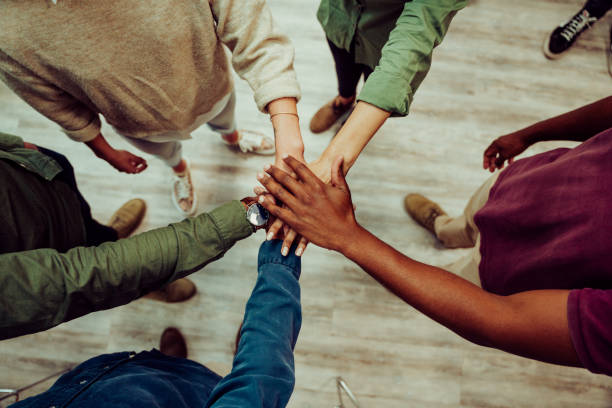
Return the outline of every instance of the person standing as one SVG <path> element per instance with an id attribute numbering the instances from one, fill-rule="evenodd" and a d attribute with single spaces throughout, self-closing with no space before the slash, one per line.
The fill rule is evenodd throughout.
<path id="1" fill-rule="evenodd" d="M 35 109 L 58 124 L 71 139 L 85 143 L 98 156 L 123 173 L 139 173 L 146 168 L 146 160 L 129 152 L 112 148 L 102 134 L 100 115 L 122 136 L 134 146 L 161 159 L 173 170 L 172 200 L 183 215 L 193 215 L 197 208 L 197 201 L 189 166 L 182 153 L 181 140 L 190 138 L 191 132 L 204 123 L 220 135 L 225 142 L 242 151 L 265 154 L 291 154 L 301 157 L 304 150 L 299 128 L 296 105 L 300 92 L 293 67 L 294 50 L 288 39 L 277 30 L 265 0 L 243 2 L 234 0 L 141 2 L 118 0 L 90 3 L 42 0 L 33 2 L 6 1 L 0 3 L 0 77 L 12 90 Z M 231 63 L 238 74 L 247 81 L 253 90 L 257 108 L 271 116 L 276 140 L 254 132 L 237 130 L 235 116 L 235 95 L 225 47 L 231 51 Z"/>

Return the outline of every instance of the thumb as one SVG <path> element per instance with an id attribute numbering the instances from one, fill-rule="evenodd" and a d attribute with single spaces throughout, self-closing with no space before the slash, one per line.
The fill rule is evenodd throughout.
<path id="1" fill-rule="evenodd" d="M 345 191 L 349 191 L 348 186 L 345 179 L 343 168 L 344 160 L 343 156 L 338 156 L 334 161 L 332 165 L 331 174 L 331 182 L 334 187 L 338 187 Z"/>

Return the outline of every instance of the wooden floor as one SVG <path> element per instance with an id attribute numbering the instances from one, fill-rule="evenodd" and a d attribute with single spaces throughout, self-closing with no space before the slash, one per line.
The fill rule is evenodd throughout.
<path id="1" fill-rule="evenodd" d="M 408 117 L 389 120 L 362 154 L 349 176 L 359 222 L 412 258 L 444 266 L 465 253 L 461 250 L 445 250 L 403 212 L 402 199 L 407 192 L 421 192 L 437 200 L 449 213 L 459 213 L 473 190 L 489 175 L 481 169 L 481 152 L 494 137 L 610 94 L 612 81 L 606 70 L 605 50 L 610 18 L 595 25 L 561 61 L 545 60 L 539 48 L 547 33 L 578 10 L 582 1 L 478 0 L 457 15 L 443 44 L 435 51 L 432 70 L 420 88 Z M 338 254 L 310 246 L 302 262 L 303 328 L 296 348 L 297 384 L 289 407 L 335 407 L 337 400 L 333 378 L 340 375 L 347 380 L 364 407 L 389 408 L 422 407 L 612 407 L 612 379 L 582 370 L 549 365 L 474 346 L 399 301 L 358 268 Z M 188 338 L 190 357 L 225 375 L 230 370 L 234 337 L 255 278 L 256 254 L 263 232 L 236 245 L 225 257 L 193 276 L 200 294 L 183 304 L 163 304 L 143 299 L 121 308 L 90 315 L 48 331 L 0 343 L 0 388 L 22 386 L 50 373 L 102 353 L 156 348 L 161 331 L 168 326 L 178 326 Z M 53 125 L 0 85 L 0 131 L 16 133 L 31 141 L 65 153 L 74 165 L 82 192 L 99 220 L 104 221 L 125 201 L 136 196 L 146 199 L 149 207 L 142 231 L 180 220 L 169 199 L 169 173 L 162 163 L 149 157 L 149 168 L 140 175 L 122 175 L 91 154 L 85 146 L 70 141 Z M 336 85 L 332 60 L 315 17 L 318 0 L 268 0 L 279 25 L 291 36 L 296 48 L 296 66 L 304 95 L 299 105 L 307 159 L 316 159 L 330 140 L 333 130 L 318 136 L 308 132 L 308 121 L 317 108 L 333 96 Z M 201 211 L 207 211 L 224 202 L 248 195 L 255 183 L 255 173 L 270 159 L 243 156 L 230 151 L 205 126 L 184 145 L 193 164 Z M 267 117 L 257 112 L 248 85 L 237 80 L 239 127 L 272 132 Z M 105 133 L 113 146 L 129 148 L 108 126 Z M 529 149 L 529 155 L 559 144 L 547 144 Z"/>

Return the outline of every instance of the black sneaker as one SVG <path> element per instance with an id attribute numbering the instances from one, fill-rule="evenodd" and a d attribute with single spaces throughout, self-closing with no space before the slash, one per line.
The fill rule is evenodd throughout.
<path id="1" fill-rule="evenodd" d="M 591 27 L 599 18 L 591 16 L 587 10 L 583 9 L 576 14 L 566 23 L 556 28 L 545 40 L 543 46 L 543 52 L 546 57 L 550 59 L 558 59 L 563 53 L 569 49 L 580 35 Z"/>

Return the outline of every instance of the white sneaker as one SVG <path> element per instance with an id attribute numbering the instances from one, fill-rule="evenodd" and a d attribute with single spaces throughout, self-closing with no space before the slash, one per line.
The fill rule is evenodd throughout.
<path id="1" fill-rule="evenodd" d="M 239 136 L 238 143 L 234 144 L 229 143 L 223 139 L 226 144 L 237 147 L 244 153 L 252 153 L 262 155 L 273 155 L 275 152 L 275 145 L 273 139 L 261 133 L 247 130 L 238 130 Z"/>
<path id="2" fill-rule="evenodd" d="M 190 216 L 194 215 L 197 209 L 197 196 L 193 184 L 190 171 L 190 162 L 185 158 L 187 164 L 186 169 L 181 173 L 177 173 L 173 171 L 172 190 L 172 199 L 175 206 L 179 212 L 185 216 Z"/>

